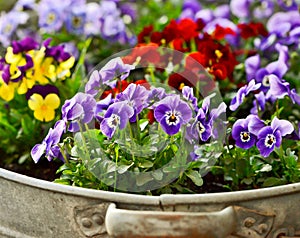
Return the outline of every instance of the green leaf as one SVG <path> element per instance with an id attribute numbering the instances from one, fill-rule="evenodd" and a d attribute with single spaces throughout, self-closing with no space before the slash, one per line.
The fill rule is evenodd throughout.
<path id="1" fill-rule="evenodd" d="M 153 163 L 153 162 L 146 160 L 142 162 L 141 162 L 139 166 L 139 167 L 144 168 L 152 168 L 154 164 Z"/>
<path id="2" fill-rule="evenodd" d="M 203 180 L 199 172 L 198 172 L 194 170 L 191 170 L 185 173 L 187 177 L 188 177 L 193 181 L 195 185 L 200 186 L 204 185 L 203 184 Z"/>
<path id="3" fill-rule="evenodd" d="M 270 177 L 266 179 L 263 184 L 263 187 L 269 187 L 281 185 L 285 184 L 285 181 L 282 179 L 280 178 Z"/>
<path id="4" fill-rule="evenodd" d="M 29 157 L 30 159 L 30 153 L 27 153 L 23 155 L 19 158 L 18 162 L 19 164 L 23 164 Z"/>
<path id="5" fill-rule="evenodd" d="M 155 180 L 159 180 L 159 181 L 163 179 L 163 172 L 160 170 L 155 170 L 154 172 L 153 170 L 152 176 L 153 176 Z"/>
<path id="6" fill-rule="evenodd" d="M 141 173 L 137 175 L 136 178 L 136 182 L 137 186 L 141 186 L 153 180 L 153 178 L 150 173 Z"/>
<path id="7" fill-rule="evenodd" d="M 117 168 L 118 173 L 121 174 L 125 173 L 127 170 L 128 172 L 128 170 L 134 163 L 129 164 L 131 165 L 121 164 L 123 165 L 118 165 Z"/>

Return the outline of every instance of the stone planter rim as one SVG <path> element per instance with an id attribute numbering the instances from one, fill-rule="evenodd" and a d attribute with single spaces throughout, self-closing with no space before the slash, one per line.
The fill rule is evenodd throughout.
<path id="1" fill-rule="evenodd" d="M 104 200 L 111 201 L 111 202 L 130 203 L 133 201 L 137 204 L 157 205 L 162 204 L 166 205 L 183 204 L 187 203 L 192 204 L 207 203 L 211 204 L 230 203 L 237 201 L 247 201 L 270 197 L 273 197 L 300 192 L 300 183 L 295 183 L 286 185 L 282 185 L 274 187 L 238 191 L 200 194 L 178 194 L 174 195 L 170 194 L 165 194 L 158 196 L 151 196 L 135 194 L 97 190 L 72 186 L 59 184 L 31 177 L 0 168 L 0 177 L 18 183 L 28 186 L 34 187 L 59 193 Z"/>

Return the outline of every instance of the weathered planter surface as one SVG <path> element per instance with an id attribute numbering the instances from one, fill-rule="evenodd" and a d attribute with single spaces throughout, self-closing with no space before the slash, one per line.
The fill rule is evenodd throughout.
<path id="1" fill-rule="evenodd" d="M 165 195 L 154 197 L 107 192 L 61 185 L 24 176 L 0 168 L 0 237 L 40 238 L 93 237 L 200 237 L 247 237 L 255 238 L 266 237 L 270 238 L 283 237 L 300 237 L 300 183 L 264 189 L 226 193 L 190 195 Z"/>

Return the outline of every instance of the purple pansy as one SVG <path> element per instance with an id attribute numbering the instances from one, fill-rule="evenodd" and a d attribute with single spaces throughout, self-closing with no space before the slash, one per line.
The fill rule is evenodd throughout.
<path id="1" fill-rule="evenodd" d="M 112 94 L 109 94 L 107 97 L 97 102 L 95 112 L 95 118 L 101 123 L 104 117 L 104 115 L 106 111 L 111 104 L 113 104 L 114 100 L 112 97 Z"/>
<path id="2" fill-rule="evenodd" d="M 300 95 L 298 94 L 297 93 L 295 89 L 290 90 L 290 84 L 282 79 L 280 79 L 275 75 L 271 75 L 270 74 L 269 79 L 270 88 L 266 95 L 266 98 L 272 100 L 270 101 L 274 101 L 277 99 L 281 99 L 285 97 L 285 96 L 289 96 L 293 103 L 296 103 L 300 105 Z"/>
<path id="3" fill-rule="evenodd" d="M 218 127 L 220 126 L 222 127 L 225 125 L 218 124 L 221 122 L 217 120 L 221 114 L 226 112 L 226 105 L 223 101 L 217 108 L 210 109 L 210 100 L 212 96 L 207 96 L 209 97 L 204 98 L 201 108 L 197 110 L 197 114 L 195 118 L 187 127 L 186 139 L 191 143 L 193 143 L 193 141 L 207 141 L 212 135 L 214 139 L 218 137 L 218 129 L 223 129 Z"/>
<path id="4" fill-rule="evenodd" d="M 93 71 L 85 87 L 85 92 L 94 96 L 98 93 L 100 88 L 104 85 L 111 86 L 109 87 L 114 88 L 119 77 L 122 80 L 126 79 L 129 75 L 130 71 L 134 69 L 136 67 L 135 66 L 128 64 L 124 64 L 124 63 L 120 57 L 117 57 L 112 59 L 105 64 L 104 67 L 102 67 L 100 71 L 94 70 L 96 71 Z"/>
<path id="5" fill-rule="evenodd" d="M 180 19 L 189 18 L 194 19 L 195 14 L 202 9 L 201 4 L 196 0 L 184 0 L 182 7 L 181 16 L 180 14 Z"/>
<path id="6" fill-rule="evenodd" d="M 22 12 L 13 10 L 7 13 L 3 12 L 0 15 L 0 43 L 5 47 L 9 46 L 11 42 L 11 38 L 14 33 L 19 25 L 21 24 L 25 24 L 29 18 L 29 14 Z"/>
<path id="7" fill-rule="evenodd" d="M 35 0 L 18 0 L 15 4 L 13 8 L 13 10 L 20 11 L 28 10 L 30 9 L 34 9 L 35 7 Z"/>
<path id="8" fill-rule="evenodd" d="M 199 140 L 204 141 L 206 141 L 211 137 L 212 133 L 212 125 L 211 121 L 207 119 L 207 117 L 205 113 L 201 108 L 198 112 L 195 119 L 193 123 L 187 127 L 187 132 L 186 136 L 187 140 L 191 143 L 195 140 L 198 142 Z"/>
<path id="9" fill-rule="evenodd" d="M 99 4 L 94 2 L 90 2 L 86 4 L 86 20 L 84 29 L 84 33 L 86 36 L 99 35 L 100 35 L 101 22 L 100 21 L 101 13 L 101 9 Z"/>
<path id="10" fill-rule="evenodd" d="M 182 93 L 183 97 L 184 98 L 188 101 L 191 102 L 192 105 L 195 111 L 198 111 L 198 104 L 197 99 L 194 95 L 193 90 L 194 89 L 188 86 L 184 86 L 182 89 Z"/>
<path id="11" fill-rule="evenodd" d="M 78 5 L 77 3 L 77 5 L 72 7 L 68 12 L 65 22 L 66 27 L 68 31 L 69 32 L 75 34 L 82 34 L 84 33 L 84 29 L 86 18 L 86 13 L 85 4 Z"/>
<path id="12" fill-rule="evenodd" d="M 78 123 L 89 123 L 93 118 L 96 105 L 96 101 L 91 95 L 78 92 L 72 99 L 68 100 L 67 99 L 65 103 L 62 107 L 62 117 L 64 121 L 66 121 L 70 122 L 68 129 L 71 132 L 75 132 L 79 131 L 80 127 Z"/>
<path id="13" fill-rule="evenodd" d="M 115 100 L 117 102 L 125 102 L 134 109 L 134 113 L 130 119 L 130 122 L 135 122 L 139 113 L 147 106 L 147 101 L 149 96 L 149 92 L 145 87 L 138 85 L 134 84 L 130 84 L 124 91 L 118 94 Z"/>
<path id="14" fill-rule="evenodd" d="M 236 147 L 237 146 L 244 149 L 248 149 L 252 147 L 256 142 L 257 138 L 254 134 L 249 131 L 249 122 L 254 119 L 255 116 L 254 115 L 250 115 L 245 119 L 239 119 L 233 124 L 232 129 L 232 136 L 236 143 Z"/>
<path id="15" fill-rule="evenodd" d="M 244 99 L 250 92 L 258 90 L 261 86 L 261 83 L 255 83 L 255 80 L 253 79 L 246 85 L 242 87 L 238 90 L 237 94 L 232 100 L 229 107 L 231 109 L 229 110 L 235 111 L 242 103 Z"/>
<path id="16" fill-rule="evenodd" d="M 260 56 L 257 54 L 247 58 L 245 61 L 245 69 L 247 77 L 247 80 L 248 82 L 252 80 L 253 79 L 255 79 L 257 70 L 260 69 Z"/>
<path id="17" fill-rule="evenodd" d="M 68 0 L 66 1 L 59 1 L 45 0 L 41 0 L 38 5 L 37 10 L 37 11 L 39 15 L 39 25 L 44 31 L 49 32 L 54 32 L 58 31 L 62 28 L 64 21 L 65 17 L 65 13 L 68 8 L 70 3 Z"/>
<path id="18" fill-rule="evenodd" d="M 19 41 L 12 41 L 12 46 L 14 55 L 15 54 L 17 54 L 21 52 L 26 52 L 37 48 L 39 45 L 33 38 L 29 37 L 25 37 L 25 38 Z"/>
<path id="19" fill-rule="evenodd" d="M 246 18 L 250 17 L 250 7 L 253 1 L 254 0 L 231 0 L 230 3 L 230 8 L 232 13 L 236 16 L 240 18 Z"/>
<path id="20" fill-rule="evenodd" d="M 187 103 L 180 99 L 179 95 L 171 95 L 173 96 L 168 96 L 162 100 L 160 102 L 157 106 L 154 111 L 154 115 L 155 119 L 159 122 L 162 128 L 167 134 L 172 135 L 178 133 L 181 127 L 181 125 L 186 124 L 189 122 L 192 117 L 192 111 L 188 105 Z"/>
<path id="21" fill-rule="evenodd" d="M 42 144 L 37 144 L 33 147 L 31 151 L 31 155 L 36 164 L 42 156 L 44 153 L 46 158 L 50 161 L 54 158 L 58 158 L 62 160 L 63 160 L 58 144 L 60 140 L 63 133 L 65 132 L 66 128 L 65 122 L 62 120 L 58 120 L 60 121 L 57 121 L 53 129 L 51 127 L 47 135 L 43 141 Z"/>
<path id="22" fill-rule="evenodd" d="M 115 87 L 116 85 L 117 78 L 119 78 L 122 80 L 126 79 L 129 75 L 130 71 L 134 69 L 136 67 L 135 66 L 128 64 L 124 64 L 124 63 L 120 57 L 116 57 L 118 58 L 115 58 L 106 63 L 106 64 L 99 72 L 103 81 L 103 83 L 104 83 L 112 87 Z"/>
<path id="23" fill-rule="evenodd" d="M 262 91 L 254 95 L 256 100 L 253 100 L 253 107 L 250 112 L 252 113 L 250 114 L 254 114 L 257 115 L 258 113 L 258 111 L 264 111 L 265 109 L 266 99 L 266 95 Z"/>
<path id="24" fill-rule="evenodd" d="M 147 101 L 147 105 L 149 105 L 149 109 L 153 109 L 154 106 L 161 100 L 166 97 L 167 94 L 166 93 L 165 89 L 160 87 L 156 88 L 155 87 L 151 87 L 151 89 L 148 96 Z"/>
<path id="25" fill-rule="evenodd" d="M 250 61 L 252 64 L 253 68 L 248 68 L 248 70 L 246 70 L 247 74 L 251 75 L 255 74 L 255 78 L 258 83 L 261 83 L 261 87 L 260 89 L 266 93 L 269 89 L 270 85 L 269 80 L 270 82 L 269 76 L 272 74 L 276 75 L 277 77 L 281 78 L 284 76 L 288 69 L 288 62 L 289 58 L 288 53 L 288 48 L 285 46 L 276 43 L 275 47 L 279 54 L 278 60 L 270 63 L 265 67 L 263 68 L 257 69 L 257 64 L 255 63 L 255 59 Z"/>
<path id="26" fill-rule="evenodd" d="M 45 51 L 45 56 L 48 57 L 52 57 L 57 61 L 62 62 L 60 61 L 65 61 L 71 57 L 71 55 L 67 52 L 64 49 L 64 45 L 50 46 L 51 38 L 47 38 L 43 43 L 44 47 L 46 48 Z"/>
<path id="27" fill-rule="evenodd" d="M 276 40 L 282 44 L 283 44 L 287 45 L 295 43 L 299 43 L 299 39 L 296 32 L 299 32 L 300 24 L 300 13 L 296 10 L 294 11 L 280 12 L 274 13 L 268 21 L 266 26 L 270 34 L 275 34 L 278 40 Z M 295 32 L 292 35 L 291 32 Z"/>
<path id="28" fill-rule="evenodd" d="M 289 121 L 285 120 L 279 120 L 276 116 L 272 121 L 270 126 L 266 126 L 262 127 L 262 124 L 258 125 L 255 121 L 251 122 L 250 126 L 249 127 L 250 132 L 256 135 L 258 140 L 256 144 L 256 145 L 260 152 L 262 156 L 267 157 L 268 157 L 275 147 L 279 147 L 281 145 L 282 137 L 292 133 L 294 130 L 293 126 Z"/>
<path id="29" fill-rule="evenodd" d="M 285 11 L 292 11 L 296 10 L 297 12 L 298 8 L 298 4 L 300 3 L 296 4 L 298 3 L 294 0 L 277 0 L 278 5 Z"/>
<path id="30" fill-rule="evenodd" d="M 100 125 L 100 129 L 104 135 L 105 134 L 108 138 L 111 138 L 114 134 L 115 133 L 117 128 L 121 129 L 120 130 L 124 129 L 128 122 L 129 122 L 129 118 L 130 118 L 134 115 L 134 111 L 132 107 L 131 107 L 125 102 L 116 102 L 109 106 Z"/>
<path id="31" fill-rule="evenodd" d="M 109 40 L 121 41 L 125 38 L 126 32 L 125 25 L 121 17 L 121 13 L 119 9 L 117 7 L 116 3 L 112 1 L 102 1 L 100 4 L 101 12 L 102 14 L 100 18 L 101 26 L 101 33 L 103 38 Z M 127 42 L 122 42 L 125 43 Z"/>
<path id="32" fill-rule="evenodd" d="M 260 4 L 253 9 L 253 16 L 258 19 L 260 19 L 267 18 L 271 16 L 274 10 L 274 1 L 272 0 L 264 0 L 260 1 Z"/>

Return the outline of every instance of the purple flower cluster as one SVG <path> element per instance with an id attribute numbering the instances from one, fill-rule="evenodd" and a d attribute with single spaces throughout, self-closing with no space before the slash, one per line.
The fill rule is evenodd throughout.
<path id="1" fill-rule="evenodd" d="M 232 129 L 232 136 L 236 142 L 236 146 L 244 149 L 248 149 L 256 144 L 262 156 L 268 157 L 275 148 L 276 147 L 280 147 L 283 137 L 290 134 L 294 131 L 294 127 L 289 121 L 285 120 L 279 120 L 276 116 L 272 121 L 270 125 L 266 125 L 264 121 L 260 120 L 257 116 L 253 115 L 249 115 L 246 119 L 240 119 L 235 122 Z"/>
<path id="2" fill-rule="evenodd" d="M 275 47 L 278 53 L 278 60 L 268 63 L 265 67 L 261 67 L 260 56 L 256 55 L 250 57 L 246 59 L 245 64 L 247 79 L 249 83 L 239 89 L 236 95 L 231 101 L 230 110 L 235 111 L 242 104 L 246 96 L 247 96 L 251 93 L 255 93 L 253 103 L 253 107 L 251 110 L 252 113 L 256 114 L 260 111 L 264 110 L 267 102 L 274 103 L 277 99 L 281 99 L 287 96 L 291 99 L 292 103 L 300 105 L 300 96 L 295 89 L 291 89 L 290 83 L 284 80 L 283 78 L 289 68 L 289 62 L 288 47 L 280 44 L 276 44 Z"/>
<path id="3" fill-rule="evenodd" d="M 126 26 L 122 18 L 122 12 L 116 2 L 104 0 L 99 3 L 92 2 L 88 3 L 84 0 L 74 1 L 76 0 L 69 0 L 61 2 L 48 0 L 41 0 L 37 7 L 39 18 L 39 25 L 41 29 L 47 32 L 56 32 L 62 29 L 64 25 L 69 33 L 78 35 L 95 36 L 100 36 L 105 39 L 119 41 L 123 43 L 127 43 L 131 40 L 128 34 Z M 130 13 L 134 18 L 134 10 L 129 3 L 124 7 L 123 5 L 123 10 Z"/>
<path id="4" fill-rule="evenodd" d="M 67 0 L 61 1 L 43 0 L 36 2 L 36 0 L 18 0 L 11 11 L 7 13 L 2 12 L 0 16 L 0 43 L 6 47 L 10 44 L 20 26 L 26 24 L 30 18 L 30 13 L 28 10 L 34 11 L 38 16 L 38 26 L 41 33 L 52 33 L 59 32 L 65 29 L 71 34 L 89 36 L 98 36 L 111 41 L 118 41 L 122 43 L 129 43 L 134 44 L 136 40 L 134 36 L 129 31 L 126 25 L 127 24 L 134 22 L 136 17 L 136 10 L 132 3 L 126 3 L 115 1 L 102 0 L 101 3 L 91 2 L 86 2 L 86 0 Z M 22 29 L 23 34 L 30 33 L 30 29 Z M 122 18 L 126 16 L 126 24 Z"/>
<path id="5" fill-rule="evenodd" d="M 193 89 L 186 86 L 184 88 L 182 97 L 166 90 L 162 88 L 146 87 L 132 83 L 127 86 L 126 89 L 118 94 L 113 98 L 111 94 L 100 100 L 96 100 L 94 96 L 99 99 L 97 88 L 108 87 L 112 83 L 108 83 L 117 73 L 121 80 L 126 79 L 130 71 L 134 68 L 132 65 L 124 64 L 121 58 L 117 58 L 110 61 L 99 71 L 94 71 L 91 75 L 87 85 L 85 93 L 79 92 L 72 98 L 66 101 L 62 107 L 62 119 L 59 125 L 50 130 L 47 136 L 42 143 L 35 146 L 32 151 L 32 155 L 36 163 L 44 153 L 49 160 L 55 155 L 62 156 L 57 149 L 63 134 L 62 131 L 79 132 L 87 129 L 83 124 L 95 123 L 99 125 L 100 132 L 109 139 L 113 138 L 118 130 L 123 130 L 128 124 L 137 123 L 148 111 L 153 111 L 154 117 L 159 126 L 167 135 L 171 136 L 184 131 L 183 127 L 187 128 L 187 134 L 182 136 L 192 143 L 197 143 L 200 141 L 206 141 L 213 136 L 218 136 L 213 132 L 214 122 L 226 110 L 226 106 L 223 102 L 218 108 L 210 110 L 210 98 L 205 98 L 200 109 L 198 106 L 197 101 L 193 94 Z"/>

